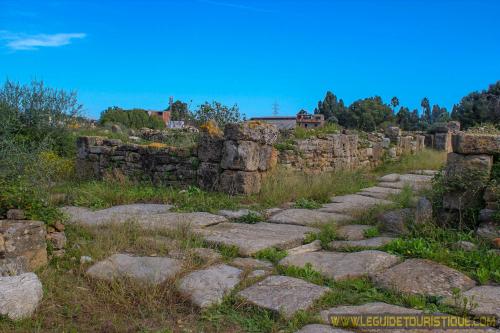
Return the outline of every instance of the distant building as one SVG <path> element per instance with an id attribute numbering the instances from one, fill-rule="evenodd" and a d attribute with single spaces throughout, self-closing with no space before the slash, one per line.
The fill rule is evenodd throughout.
<path id="1" fill-rule="evenodd" d="M 148 115 L 151 117 L 157 117 L 161 118 L 165 125 L 168 125 L 170 121 L 171 116 L 171 112 L 169 111 L 148 111 Z"/>
<path id="2" fill-rule="evenodd" d="M 298 126 L 304 128 L 315 128 L 322 127 L 325 122 L 323 114 L 309 114 L 304 111 L 298 113 L 296 117 L 279 116 L 265 117 L 256 117 L 249 119 L 256 121 L 262 121 L 277 126 L 279 130 L 293 129 Z"/>
<path id="3" fill-rule="evenodd" d="M 324 115 L 320 114 L 309 114 L 305 112 L 299 112 L 297 115 L 296 119 L 296 123 L 298 127 L 307 128 L 316 128 L 321 127 L 325 124 Z"/>
<path id="4" fill-rule="evenodd" d="M 185 124 L 184 121 L 169 121 L 168 125 L 167 123 L 167 128 L 172 129 L 183 129 Z"/>
<path id="5" fill-rule="evenodd" d="M 262 121 L 271 124 L 275 125 L 279 130 L 283 130 L 294 129 L 296 125 L 296 117 L 278 116 L 273 116 L 269 117 L 255 117 L 250 119 L 250 120 L 255 121 Z"/>

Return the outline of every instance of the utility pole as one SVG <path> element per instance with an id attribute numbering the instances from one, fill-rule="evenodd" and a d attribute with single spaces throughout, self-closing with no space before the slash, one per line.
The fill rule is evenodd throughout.
<path id="1" fill-rule="evenodd" d="M 273 110 L 272 112 L 273 116 L 278 116 L 280 107 L 278 103 L 277 102 L 276 100 L 273 104 L 272 108 Z"/>

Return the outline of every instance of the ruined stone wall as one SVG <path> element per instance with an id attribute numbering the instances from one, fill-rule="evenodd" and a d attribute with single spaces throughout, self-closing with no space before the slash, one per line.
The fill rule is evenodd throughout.
<path id="1" fill-rule="evenodd" d="M 500 202 L 500 191 L 499 184 L 493 179 L 492 170 L 494 162 L 494 158 L 500 154 L 500 135 L 478 134 L 459 132 L 452 135 L 452 152 L 448 154 L 447 163 L 444 174 L 444 182 L 446 190 L 443 196 L 442 209 L 442 220 L 449 220 L 460 224 L 465 214 L 473 212 L 479 208 L 483 208 L 477 217 L 473 215 L 472 219 L 478 219 L 480 223 L 477 233 L 486 238 L 494 239 L 500 237 L 500 226 L 493 218 Z"/>
<path id="2" fill-rule="evenodd" d="M 319 138 L 313 138 L 302 140 L 295 140 L 293 144 L 287 146 L 280 150 L 279 157 L 279 164 L 283 165 L 291 169 L 309 172 L 322 172 L 344 170 L 350 170 L 363 167 L 375 167 L 381 163 L 386 159 L 396 159 L 403 154 L 410 153 L 414 153 L 424 148 L 424 137 L 419 135 L 395 135 L 390 138 L 386 137 L 382 134 L 367 134 L 366 137 L 361 137 L 357 134 L 332 134 L 323 136 Z"/>
<path id="3" fill-rule="evenodd" d="M 143 145 L 124 143 L 120 140 L 97 137 L 80 137 L 77 141 L 77 171 L 80 177 L 101 179 L 107 173 L 117 169 L 124 175 L 135 180 L 147 180 L 159 185 L 173 185 L 196 184 L 199 161 L 195 149 L 187 148 L 166 147 L 160 144 Z"/>
<path id="4" fill-rule="evenodd" d="M 436 126 L 432 129 L 430 133 L 425 133 L 425 143 L 426 147 L 427 147 L 442 151 L 451 152 L 453 151 L 452 146 L 452 135 L 458 133 L 460 130 L 460 123 L 456 121 L 449 121 L 451 122 L 441 124 Z"/>
<path id="5" fill-rule="evenodd" d="M 188 185 L 195 184 L 204 190 L 221 191 L 232 194 L 247 194 L 260 192 L 262 177 L 279 163 L 288 168 L 309 172 L 319 172 L 343 170 L 350 170 L 361 167 L 374 167 L 386 159 L 396 159 L 404 153 L 413 153 L 424 148 L 424 137 L 416 135 L 402 135 L 398 128 L 390 128 L 389 138 L 382 133 L 370 134 L 334 134 L 302 140 L 295 140 L 292 145 L 279 151 L 274 147 L 279 133 L 275 126 L 257 121 L 226 125 L 224 133 L 214 129 L 204 130 L 200 135 L 198 146 L 193 148 L 182 148 L 168 147 L 159 144 L 143 145 L 123 143 L 119 140 L 106 139 L 98 137 L 82 137 L 78 139 L 77 169 L 80 176 L 101 179 L 106 173 L 118 170 L 131 179 L 151 181 L 158 185 Z"/>

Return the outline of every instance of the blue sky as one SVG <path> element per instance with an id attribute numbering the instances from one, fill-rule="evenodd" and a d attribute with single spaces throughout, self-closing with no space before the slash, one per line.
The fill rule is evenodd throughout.
<path id="1" fill-rule="evenodd" d="M 489 0 L 350 0 L 280 0 L 270 1 L 244 0 L 98 1 L 90 0 L 68 1 L 46 1 L 0 0 L 0 78 L 26 82 L 32 79 L 42 79 L 52 87 L 76 90 L 88 116 L 97 117 L 107 106 L 138 107 L 161 110 L 167 106 L 169 96 L 189 102 L 193 108 L 205 101 L 217 100 L 227 104 L 237 103 L 247 116 L 271 115 L 274 101 L 280 104 L 280 115 L 292 115 L 302 108 L 312 111 L 328 89 L 348 103 L 360 98 L 377 95 L 387 100 L 396 94 L 403 105 L 420 109 L 420 100 L 425 96 L 435 103 L 449 108 L 469 91 L 486 89 L 488 85 L 500 79 L 500 30 L 498 24 L 500 1 Z"/>

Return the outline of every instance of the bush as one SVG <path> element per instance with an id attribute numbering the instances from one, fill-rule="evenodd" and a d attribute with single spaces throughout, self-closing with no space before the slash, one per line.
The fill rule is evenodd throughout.
<path id="1" fill-rule="evenodd" d="M 125 110 L 115 106 L 107 109 L 101 113 L 100 122 L 102 124 L 120 124 L 129 128 L 137 129 L 144 128 L 161 129 L 165 128 L 165 124 L 161 118 L 154 116 L 150 116 L 146 110 L 139 109 Z"/>

